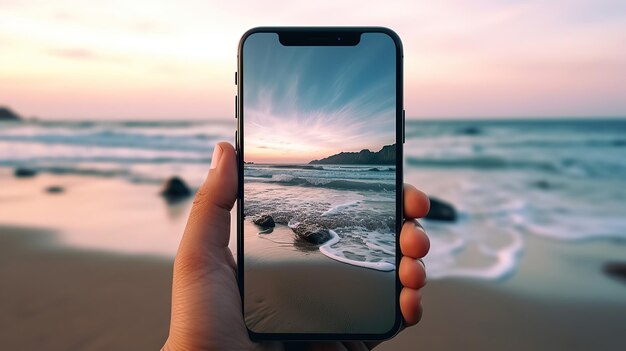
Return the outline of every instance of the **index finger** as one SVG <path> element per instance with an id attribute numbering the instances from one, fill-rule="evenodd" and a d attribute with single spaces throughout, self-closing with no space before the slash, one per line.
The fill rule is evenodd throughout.
<path id="1" fill-rule="evenodd" d="M 405 218 L 410 219 L 415 219 L 423 217 L 428 213 L 430 206 L 430 201 L 427 195 L 412 185 L 408 184 L 404 184 L 404 214 Z"/>

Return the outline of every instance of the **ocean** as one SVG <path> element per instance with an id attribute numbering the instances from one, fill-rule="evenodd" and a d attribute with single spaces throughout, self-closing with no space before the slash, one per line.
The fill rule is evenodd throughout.
<path id="1" fill-rule="evenodd" d="M 247 219 L 262 215 L 271 215 L 276 222 L 294 228 L 303 223 L 315 223 L 329 229 L 332 238 L 318 248 L 323 254 L 333 259 L 346 263 L 373 269 L 388 271 L 395 269 L 395 194 L 396 186 L 395 167 L 370 165 L 304 165 L 246 164 L 244 168 L 244 213 Z M 291 238 L 281 238 L 278 244 L 291 246 L 294 250 L 298 250 L 298 243 Z M 274 235 L 260 233 L 259 238 L 270 238 Z"/>
<path id="2" fill-rule="evenodd" d="M 453 204 L 459 215 L 455 222 L 422 220 L 431 240 L 431 251 L 425 260 L 430 280 L 445 277 L 466 277 L 482 279 L 497 279 L 513 274 L 525 249 L 527 236 L 537 236 L 560 242 L 572 242 L 584 240 L 625 240 L 626 234 L 626 120 L 604 120 L 603 119 L 520 120 L 406 121 L 405 179 L 430 195 Z M 220 140 L 233 141 L 234 121 L 191 122 L 187 121 L 163 122 L 31 122 L 0 124 L 0 168 L 26 167 L 56 174 L 74 174 L 125 179 L 130 182 L 159 184 L 172 175 L 179 175 L 194 188 L 200 185 L 210 165 L 213 145 Z M 252 187 L 296 186 L 305 189 L 318 189 L 324 205 L 312 211 L 334 225 L 339 238 L 362 229 L 361 235 L 346 241 L 351 247 L 349 254 L 333 253 L 355 261 L 392 263 L 388 238 L 390 220 L 383 215 L 390 205 L 388 193 L 394 173 L 381 166 L 375 171 L 370 167 L 334 167 L 280 169 L 249 164 L 245 171 L 253 178 Z M 359 218 L 361 226 L 356 229 L 338 225 L 348 216 Z M 273 198 L 284 206 L 299 206 L 286 197 Z M 331 195 L 340 192 L 351 196 L 334 199 Z M 323 180 L 311 184 L 311 178 Z"/>

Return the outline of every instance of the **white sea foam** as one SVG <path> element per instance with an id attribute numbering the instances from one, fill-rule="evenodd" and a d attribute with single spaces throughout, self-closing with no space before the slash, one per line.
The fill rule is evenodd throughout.
<path id="1" fill-rule="evenodd" d="M 532 234 L 559 240 L 569 241 L 576 240 L 585 240 L 603 238 L 617 238 L 626 239 L 626 218 L 622 217 L 598 217 L 588 216 L 582 217 L 574 215 L 562 215 L 558 217 L 551 218 L 540 223 L 527 222 L 525 225 L 526 230 Z"/>
<path id="2" fill-rule="evenodd" d="M 506 236 L 509 241 L 505 246 L 495 248 L 488 245 L 477 237 L 466 234 L 467 239 L 457 235 L 453 240 L 444 240 L 434 234 L 430 236 L 431 240 L 431 251 L 424 259 L 429 279 L 437 279 L 451 277 L 463 277 L 492 280 L 505 277 L 513 273 L 517 267 L 519 259 L 524 248 L 524 242 L 521 234 L 510 232 L 500 234 Z M 484 261 L 477 265 L 464 265 L 459 263 L 459 258 L 464 250 L 468 250 L 473 246 L 484 257 L 478 261 Z M 472 254 L 476 256 L 477 252 Z"/>
<path id="3" fill-rule="evenodd" d="M 343 204 L 337 205 L 324 212 L 323 212 L 321 216 L 327 216 L 336 214 L 348 208 L 354 207 L 358 205 L 360 201 L 352 201 Z"/>
<path id="4" fill-rule="evenodd" d="M 295 178 L 293 175 L 285 174 L 274 174 L 271 176 L 271 180 L 273 181 L 280 182 L 287 182 L 291 181 Z"/>
<path id="5" fill-rule="evenodd" d="M 369 241 L 371 240 L 365 240 L 365 242 L 366 246 L 372 250 L 378 250 L 387 254 L 391 256 L 395 256 L 395 246 L 391 248 L 387 247 L 384 246 L 386 245 L 381 245 L 380 243 Z"/>
<path id="6" fill-rule="evenodd" d="M 395 270 L 395 265 L 387 262 L 381 261 L 376 262 L 368 261 L 360 261 L 352 259 L 347 258 L 342 250 L 338 248 L 333 248 L 333 245 L 337 244 L 340 240 L 339 236 L 333 230 L 329 230 L 332 236 L 330 240 L 324 244 L 319 248 L 320 252 L 328 257 L 337 261 L 353 265 L 377 270 L 384 271 L 391 271 Z"/>

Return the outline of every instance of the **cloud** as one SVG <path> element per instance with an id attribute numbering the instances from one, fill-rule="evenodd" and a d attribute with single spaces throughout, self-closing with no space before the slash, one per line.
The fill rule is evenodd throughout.
<path id="1" fill-rule="evenodd" d="M 395 89 L 395 49 L 390 39 L 383 35 L 369 35 L 363 38 L 359 48 L 284 48 L 274 36 L 261 35 L 250 39 L 246 44 L 244 56 L 246 60 L 244 121 L 246 125 L 246 159 L 261 162 L 305 162 L 342 151 L 379 150 L 382 146 L 394 143 L 396 102 Z"/>
<path id="2" fill-rule="evenodd" d="M 552 1 L 462 0 L 423 1 L 401 0 L 391 2 L 322 0 L 311 2 L 276 1 L 254 2 L 229 2 L 213 0 L 164 0 L 157 6 L 146 0 L 94 2 L 63 0 L 43 2 L 4 0 L 0 2 L 0 56 L 4 64 L 0 69 L 0 90 L 9 91 L 8 81 L 32 82 L 33 77 L 62 76 L 67 84 L 74 82 L 76 91 L 67 95 L 68 100 L 77 92 L 96 92 L 106 86 L 115 92 L 121 85 L 110 81 L 134 74 L 135 91 L 157 91 L 164 96 L 174 95 L 172 80 L 179 82 L 178 88 L 190 87 L 197 91 L 208 91 L 215 103 L 195 107 L 214 118 L 231 116 L 232 72 L 235 68 L 237 41 L 247 28 L 271 23 L 277 25 L 356 25 L 371 24 L 387 26 L 397 31 L 404 43 L 405 83 L 405 106 L 410 116 L 448 117 L 596 115 L 601 114 L 614 116 L 626 114 L 626 87 L 621 79 L 626 69 L 626 0 L 556 0 Z M 30 103 L 33 110 L 48 95 L 31 89 L 21 99 Z M 142 107 L 143 115 L 157 115 L 162 110 L 149 103 Z M 62 117 L 68 104 L 63 104 L 63 110 L 40 110 L 38 114 Z M 127 104 L 122 100 L 107 103 L 104 109 L 123 110 Z M 66 59 L 62 68 L 49 63 L 52 57 Z M 81 65 L 84 74 L 75 74 L 80 62 L 102 62 Z M 98 94 L 94 94 L 90 104 L 103 104 Z M 75 111 L 75 115 L 91 116 L 91 112 Z M 135 65 L 109 64 L 131 60 Z M 170 109 L 179 108 L 170 103 Z"/>
<path id="3" fill-rule="evenodd" d="M 121 62 L 126 60 L 121 59 L 123 58 L 107 55 L 101 54 L 89 49 L 83 48 L 54 48 L 46 50 L 48 54 L 62 58 L 75 60 L 88 61 L 98 61 L 117 62 Z"/>
<path id="4" fill-rule="evenodd" d="M 70 12 L 61 10 L 62 11 L 57 11 L 53 13 L 52 17 L 56 20 L 60 21 L 61 22 L 69 22 L 74 21 L 76 20 L 76 16 L 72 15 Z"/>
<path id="5" fill-rule="evenodd" d="M 75 48 L 71 49 L 52 49 L 48 50 L 49 53 L 56 56 L 67 58 L 86 60 L 92 60 L 100 57 L 93 52 L 87 49 Z"/>
<path id="6" fill-rule="evenodd" d="M 146 34 L 159 34 L 159 35 L 163 34 L 172 33 L 171 28 L 161 23 L 151 20 L 144 20 L 133 23 L 129 26 L 131 30 L 141 33 Z"/>

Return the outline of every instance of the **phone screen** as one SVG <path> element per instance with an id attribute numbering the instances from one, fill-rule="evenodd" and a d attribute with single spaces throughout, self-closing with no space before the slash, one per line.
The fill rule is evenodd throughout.
<path id="1" fill-rule="evenodd" d="M 243 302 L 245 324 L 253 333 L 308 334 L 379 334 L 389 332 L 397 324 L 396 243 L 399 234 L 398 203 L 398 134 L 397 68 L 397 47 L 392 37 L 384 32 L 361 33 L 357 44 L 344 46 L 283 45 L 277 33 L 260 32 L 249 35 L 242 44 L 242 111 L 241 118 L 243 177 L 242 217 L 240 221 L 243 256 Z"/>

